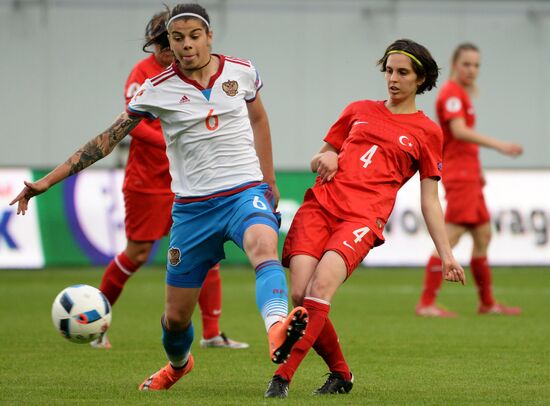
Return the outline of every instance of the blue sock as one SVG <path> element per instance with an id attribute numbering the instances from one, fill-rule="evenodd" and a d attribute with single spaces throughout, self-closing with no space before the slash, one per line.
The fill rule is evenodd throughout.
<path id="1" fill-rule="evenodd" d="M 275 323 L 286 317 L 288 313 L 288 292 L 286 278 L 281 263 L 277 260 L 268 260 L 259 264 L 256 268 L 256 302 L 265 324 L 267 330 Z"/>
<path id="2" fill-rule="evenodd" d="M 174 368 L 181 368 L 186 364 L 189 357 L 191 345 L 194 337 L 194 329 L 192 321 L 186 330 L 182 331 L 169 331 L 164 324 L 163 318 L 161 319 L 162 331 L 163 329 L 162 337 L 162 341 L 167 357 Z"/>

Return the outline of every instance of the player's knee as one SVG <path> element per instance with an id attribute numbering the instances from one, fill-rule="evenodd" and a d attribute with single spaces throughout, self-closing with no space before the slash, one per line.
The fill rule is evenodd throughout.
<path id="1" fill-rule="evenodd" d="M 328 300 L 329 296 L 329 292 L 331 291 L 331 283 L 323 278 L 315 277 L 314 278 L 311 283 L 308 296 L 311 296 L 316 298 Z"/>
<path id="2" fill-rule="evenodd" d="M 190 322 L 189 318 L 185 316 L 184 312 L 172 311 L 166 309 L 164 316 L 164 323 L 166 328 L 171 331 L 182 331 L 186 329 Z"/>
<path id="3" fill-rule="evenodd" d="M 133 246 L 129 249 L 126 250 L 126 254 L 130 261 L 139 267 L 146 263 L 149 257 L 151 251 L 151 247 L 147 245 L 140 246 Z"/>
<path id="4" fill-rule="evenodd" d="M 294 307 L 298 306 L 302 306 L 305 293 L 306 292 L 300 291 L 295 291 L 293 288 L 291 291 L 291 297 L 292 303 Z"/>
<path id="5" fill-rule="evenodd" d="M 474 245 L 475 245 L 477 249 L 485 249 L 489 246 L 492 236 L 491 229 L 486 229 L 488 230 L 483 230 L 482 232 L 476 233 L 474 240 Z"/>
<path id="6" fill-rule="evenodd" d="M 135 255 L 135 256 L 132 260 L 136 265 L 141 266 L 147 262 L 149 256 L 149 252 L 139 252 L 139 253 Z"/>
<path id="7" fill-rule="evenodd" d="M 256 238 L 251 238 L 245 241 L 245 250 L 249 258 L 271 257 L 276 258 L 278 257 L 277 244 L 277 239 L 272 237 L 271 235 L 256 235 Z"/>

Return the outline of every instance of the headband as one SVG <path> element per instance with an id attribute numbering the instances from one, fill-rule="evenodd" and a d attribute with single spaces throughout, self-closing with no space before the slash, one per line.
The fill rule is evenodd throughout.
<path id="1" fill-rule="evenodd" d="M 184 17 L 188 17 L 197 18 L 203 21 L 206 25 L 209 30 L 210 30 L 210 25 L 208 21 L 203 17 L 198 14 L 194 13 L 180 13 L 170 18 L 166 24 L 167 29 L 171 23 L 172 22 L 176 19 Z"/>
<path id="2" fill-rule="evenodd" d="M 421 67 L 423 68 L 423 66 L 419 59 L 418 60 L 415 56 L 408 52 L 401 50 L 390 50 L 392 51 L 388 51 L 386 55 L 388 55 L 398 53 L 405 55 L 412 59 L 415 62 Z"/>

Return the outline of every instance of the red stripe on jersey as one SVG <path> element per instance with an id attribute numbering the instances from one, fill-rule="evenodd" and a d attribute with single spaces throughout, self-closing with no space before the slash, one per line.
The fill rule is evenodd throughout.
<path id="1" fill-rule="evenodd" d="M 204 201 L 213 198 L 233 195 L 253 187 L 255 187 L 263 183 L 260 181 L 256 181 L 254 182 L 250 182 L 239 187 L 223 191 L 209 195 L 197 197 L 176 197 L 175 200 L 176 203 L 191 203 L 195 202 Z"/>
<path id="2" fill-rule="evenodd" d="M 151 83 L 155 86 L 176 74 L 173 69 L 169 69 L 151 79 Z"/>
<path id="3" fill-rule="evenodd" d="M 251 67 L 251 62 L 243 59 L 231 57 L 227 57 L 226 55 L 226 59 L 229 63 L 230 62 L 243 65 L 249 67 Z"/>
<path id="4" fill-rule="evenodd" d="M 172 66 L 171 66 L 164 70 L 160 73 L 156 75 L 149 79 L 152 81 L 155 81 L 160 78 L 164 76 L 173 72 L 173 70 Z"/>
<path id="5" fill-rule="evenodd" d="M 154 87 L 155 86 L 156 86 L 169 79 L 176 75 L 176 73 L 174 73 L 172 74 L 167 76 L 161 79 L 154 83 L 152 83 Z"/>
<path id="6" fill-rule="evenodd" d="M 153 84 L 151 85 L 156 86 L 165 81 L 176 75 L 176 73 L 174 72 L 169 75 L 165 76 L 154 82 L 151 83 Z"/>

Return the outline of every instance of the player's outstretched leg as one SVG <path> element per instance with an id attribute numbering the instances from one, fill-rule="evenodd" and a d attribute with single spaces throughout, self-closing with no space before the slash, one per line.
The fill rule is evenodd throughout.
<path id="1" fill-rule="evenodd" d="M 162 333 L 162 341 L 164 349 L 169 361 L 168 365 L 146 379 L 139 387 L 140 390 L 161 390 L 168 389 L 183 376 L 187 374 L 193 369 L 194 361 L 190 351 L 194 335 L 194 329 L 192 321 L 185 330 L 168 330 L 165 324 L 164 315 L 161 319 Z"/>
<path id="2" fill-rule="evenodd" d="M 139 390 L 143 391 L 156 390 L 167 390 L 183 376 L 189 373 L 194 368 L 194 360 L 192 354 L 189 354 L 189 358 L 184 366 L 180 368 L 174 368 L 170 362 L 164 367 L 149 377 L 139 386 Z"/>
<path id="3" fill-rule="evenodd" d="M 283 320 L 272 325 L 268 332 L 268 336 L 270 351 L 270 357 L 273 362 L 277 364 L 283 363 L 290 355 L 291 350 L 295 343 L 304 336 L 308 320 L 308 315 L 307 311 L 304 307 L 298 306 L 292 310 L 288 316 Z"/>
<path id="4" fill-rule="evenodd" d="M 346 394 L 350 392 L 353 386 L 354 380 L 353 374 L 351 374 L 351 378 L 349 381 L 344 379 L 344 377 L 339 373 L 335 372 L 331 372 L 328 377 L 325 383 L 319 388 L 313 391 L 313 394 L 319 395 L 334 394 Z"/>

